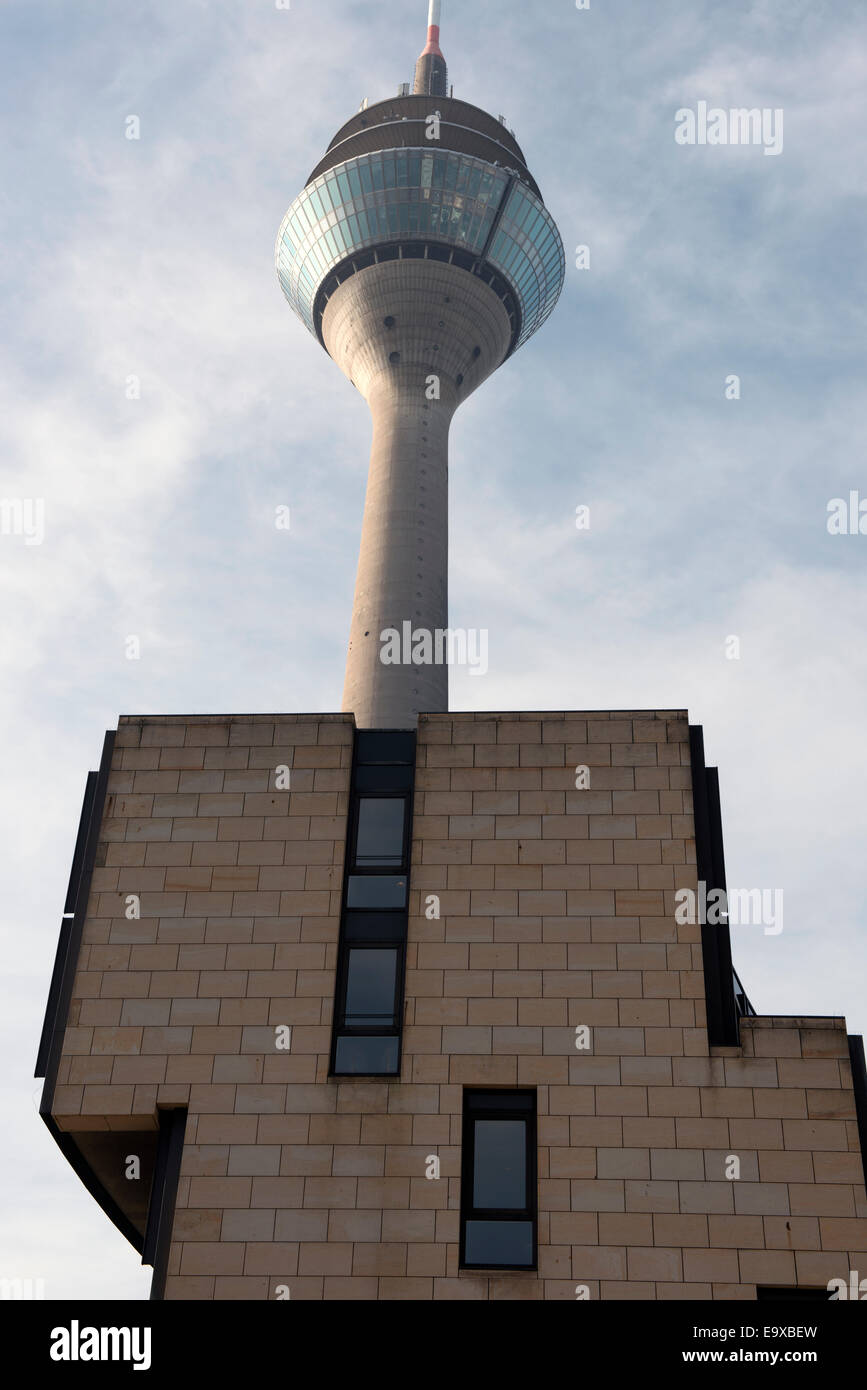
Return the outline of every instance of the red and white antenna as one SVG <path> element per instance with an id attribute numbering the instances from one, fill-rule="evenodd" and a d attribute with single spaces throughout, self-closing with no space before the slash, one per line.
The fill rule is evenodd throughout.
<path id="1" fill-rule="evenodd" d="M 429 9 L 427 44 L 424 54 L 432 53 L 442 56 L 439 43 L 441 12 L 441 0 L 430 0 Z"/>
<path id="2" fill-rule="evenodd" d="M 423 95 L 447 96 L 447 69 L 445 60 L 439 45 L 441 10 L 441 0 L 430 0 L 428 20 L 427 43 L 419 58 L 416 66 L 413 93 Z"/>

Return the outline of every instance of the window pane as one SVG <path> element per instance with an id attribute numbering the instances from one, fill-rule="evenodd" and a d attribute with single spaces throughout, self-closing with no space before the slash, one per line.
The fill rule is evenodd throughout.
<path id="1" fill-rule="evenodd" d="M 533 1229 L 531 1221 L 487 1221 L 469 1220 L 466 1224 L 465 1264 L 493 1266 L 502 1265 L 531 1267 L 533 1263 Z"/>
<path id="2" fill-rule="evenodd" d="M 353 949 L 349 953 L 346 1002 L 346 1024 L 356 1027 L 381 1026 L 394 1020 L 397 951 L 393 948 Z"/>
<path id="3" fill-rule="evenodd" d="M 348 884 L 347 907 L 351 909 L 401 909 L 406 905 L 407 880 L 405 876 L 350 876 Z"/>
<path id="4" fill-rule="evenodd" d="M 335 1072 L 339 1074 L 397 1074 L 398 1062 L 398 1037 L 342 1037 L 338 1039 L 335 1060 Z"/>
<path id="5" fill-rule="evenodd" d="M 403 861 L 405 802 L 404 798 L 360 797 L 359 806 L 356 863 L 359 867 L 399 867 Z"/>
<path id="6" fill-rule="evenodd" d="M 524 1120 L 476 1120 L 474 1134 L 474 1177 L 473 1204 L 475 1208 L 500 1210 L 525 1209 L 527 1205 L 526 1178 L 526 1126 Z"/>

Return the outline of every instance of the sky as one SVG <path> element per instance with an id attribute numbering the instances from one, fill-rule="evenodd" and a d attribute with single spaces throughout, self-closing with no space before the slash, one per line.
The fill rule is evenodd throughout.
<path id="1" fill-rule="evenodd" d="M 784 892 L 784 931 L 733 928 L 733 958 L 758 1013 L 846 1015 L 850 1033 L 867 1032 L 865 877 L 867 535 L 829 535 L 828 503 L 857 491 L 867 504 L 863 170 L 867 167 L 867 12 L 861 0 L 589 0 L 445 0 L 441 40 L 457 95 L 509 120 L 566 245 L 566 284 L 552 319 L 457 413 L 450 440 L 450 624 L 489 632 L 489 673 L 452 672 L 451 707 L 486 711 L 684 709 L 704 728 L 708 764 L 719 766 L 729 886 Z M 425 34 L 425 0 L 183 0 L 1 0 L 0 42 L 0 498 L 34 504 L 0 529 L 0 926 L 2 930 L 0 1276 L 43 1279 L 46 1297 L 147 1298 L 151 1273 L 86 1193 L 39 1120 L 34 1065 L 85 781 L 120 714 L 338 711 L 370 446 L 368 408 L 285 304 L 274 272 L 273 245 L 282 216 L 344 120 L 409 80 Z M 678 144 L 676 113 L 699 106 L 783 111 L 783 147 Z M 277 506 L 291 507 L 290 531 L 274 527 Z M 576 508 L 587 506 L 590 529 L 576 529 Z"/>

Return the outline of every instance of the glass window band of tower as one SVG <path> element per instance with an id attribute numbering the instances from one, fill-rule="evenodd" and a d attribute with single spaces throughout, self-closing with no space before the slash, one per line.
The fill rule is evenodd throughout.
<path id="1" fill-rule="evenodd" d="M 429 115 L 425 114 L 421 119 L 391 119 L 358 132 L 336 145 L 331 147 L 310 173 L 305 186 L 331 169 L 359 156 L 377 151 L 402 147 L 429 150 L 434 148 L 426 136 L 430 126 Z M 443 113 L 435 148 L 475 157 L 495 166 L 512 169 L 540 200 L 544 201 L 541 190 L 526 165 L 524 159 L 498 140 L 482 134 L 472 127 L 456 125 L 446 117 L 447 102 L 439 101 L 435 104 Z M 430 98 L 424 98 L 424 112 L 429 112 Z"/>
<path id="2" fill-rule="evenodd" d="M 565 258 L 561 239 L 553 219 L 531 190 L 503 170 L 475 158 L 444 151 L 397 149 L 361 156 L 325 173 L 304 189 L 285 215 L 277 240 L 276 263 L 281 286 L 289 303 L 311 332 L 315 332 L 315 301 L 323 281 L 353 253 L 400 240 L 422 240 L 453 247 L 480 258 L 507 281 L 517 300 L 521 326 L 516 348 L 529 338 L 550 314 L 561 291 L 565 275 Z"/>

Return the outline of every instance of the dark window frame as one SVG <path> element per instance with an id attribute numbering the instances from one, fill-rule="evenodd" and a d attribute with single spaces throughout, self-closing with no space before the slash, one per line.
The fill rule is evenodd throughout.
<path id="1" fill-rule="evenodd" d="M 401 976 L 405 973 L 406 943 L 392 940 L 347 941 L 340 964 L 335 995 L 335 1004 L 337 1024 L 337 1032 L 344 1036 L 392 1036 L 399 1031 L 402 1008 Z M 346 1008 L 350 960 L 353 951 L 376 950 L 392 950 L 396 956 L 394 1006 L 391 1023 L 380 1026 L 353 1025 L 347 1022 Z"/>
<path id="2" fill-rule="evenodd" d="M 530 1088 L 465 1088 L 463 1099 L 459 1267 L 463 1270 L 497 1270 L 532 1273 L 538 1271 L 538 1214 L 537 1091 Z M 525 1154 L 525 1178 L 527 1205 L 520 1209 L 477 1208 L 474 1204 L 475 1154 L 475 1123 L 480 1120 L 521 1120 L 526 1126 Z M 471 1221 L 496 1221 L 514 1223 L 530 1223 L 532 1230 L 532 1263 L 524 1264 L 468 1263 L 466 1256 L 467 1223 Z M 522 1097 L 523 1105 L 515 1104 L 518 1097 Z"/>
<path id="3" fill-rule="evenodd" d="M 403 1021 L 405 1005 L 406 943 L 405 936 L 402 941 L 375 939 L 368 941 L 342 942 L 335 988 L 335 1011 L 329 1062 L 329 1075 L 338 1078 L 366 1075 L 399 1078 L 402 1062 Z M 387 948 L 397 950 L 395 1011 L 391 1024 L 377 1027 L 347 1024 L 345 1011 L 350 951 L 364 948 Z M 337 1070 L 337 1046 L 342 1039 L 367 1038 L 398 1038 L 398 1049 L 394 1072 L 359 1073 Z"/>
<path id="4" fill-rule="evenodd" d="M 329 1061 L 329 1077 L 334 1079 L 366 1077 L 397 1079 L 401 1073 L 412 836 L 417 738 L 415 730 L 356 730 L 355 734 L 343 885 L 343 894 Z M 346 1004 L 350 951 L 367 948 L 391 949 L 397 951 L 395 1011 L 391 1025 L 379 1027 L 352 1025 L 346 1022 Z M 402 865 L 357 866 L 356 862 L 360 801 L 369 797 L 404 801 Z M 363 1038 L 398 1039 L 394 1070 L 384 1071 L 350 1071 L 337 1069 L 338 1048 L 341 1041 Z M 373 883 L 377 878 L 404 878 L 406 887 L 402 905 L 386 907 L 349 907 L 350 881 L 359 878 Z"/>

